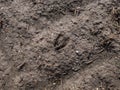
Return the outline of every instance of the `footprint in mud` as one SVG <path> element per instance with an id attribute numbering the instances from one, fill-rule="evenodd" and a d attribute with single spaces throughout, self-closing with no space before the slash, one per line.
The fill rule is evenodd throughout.
<path id="1" fill-rule="evenodd" d="M 65 47 L 67 44 L 69 40 L 69 38 L 70 37 L 66 36 L 67 35 L 63 32 L 59 34 L 58 35 L 54 41 L 54 46 L 55 50 L 59 50 Z"/>

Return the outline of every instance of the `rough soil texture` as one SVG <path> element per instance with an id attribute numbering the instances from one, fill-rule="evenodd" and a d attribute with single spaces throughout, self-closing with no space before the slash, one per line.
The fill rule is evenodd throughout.
<path id="1" fill-rule="evenodd" d="M 0 0 L 0 90 L 120 90 L 120 0 Z"/>

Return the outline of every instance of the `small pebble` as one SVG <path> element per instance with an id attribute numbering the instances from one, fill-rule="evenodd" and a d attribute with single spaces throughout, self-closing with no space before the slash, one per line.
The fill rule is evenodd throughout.
<path id="1" fill-rule="evenodd" d="M 74 52 L 76 52 L 78 55 L 79 51 L 78 50 Z"/>
<path id="2" fill-rule="evenodd" d="M 53 85 L 56 85 L 56 83 L 53 83 Z"/>
<path id="3" fill-rule="evenodd" d="M 73 19 L 71 21 L 73 24 L 77 24 L 77 20 Z"/>

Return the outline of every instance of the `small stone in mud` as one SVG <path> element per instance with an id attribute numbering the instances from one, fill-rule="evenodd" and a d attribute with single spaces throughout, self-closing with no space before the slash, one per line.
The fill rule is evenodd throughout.
<path id="1" fill-rule="evenodd" d="M 78 54 L 80 52 L 78 51 L 74 51 Z"/>
<path id="2" fill-rule="evenodd" d="M 71 21 L 73 24 L 77 24 L 77 20 L 73 19 Z"/>

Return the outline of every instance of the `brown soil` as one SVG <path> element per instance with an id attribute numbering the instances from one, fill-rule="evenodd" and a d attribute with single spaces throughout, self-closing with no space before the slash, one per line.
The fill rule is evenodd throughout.
<path id="1" fill-rule="evenodd" d="M 0 90 L 120 90 L 120 0 L 0 0 Z"/>

